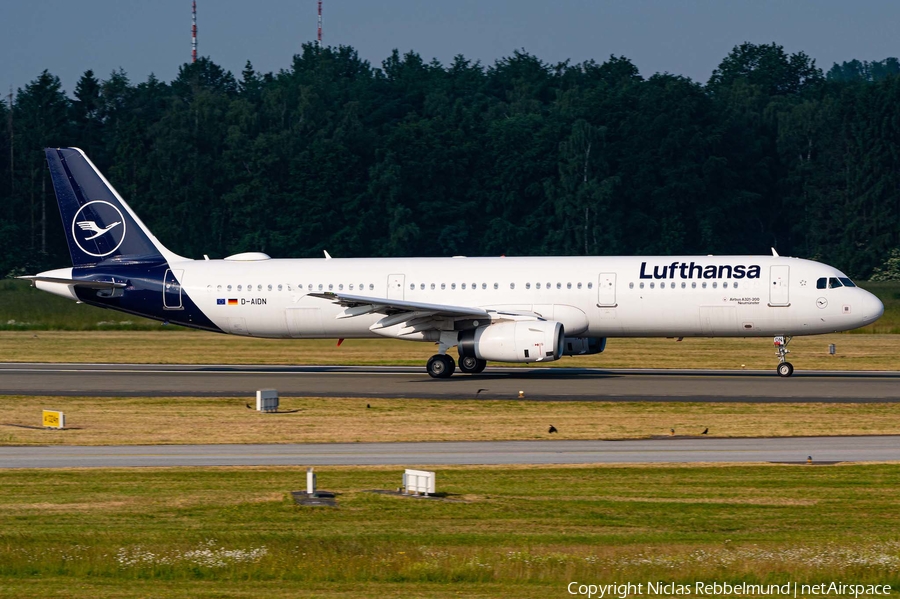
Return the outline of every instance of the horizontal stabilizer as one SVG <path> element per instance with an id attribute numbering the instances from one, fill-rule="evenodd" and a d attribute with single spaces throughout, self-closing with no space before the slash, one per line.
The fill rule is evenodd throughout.
<path id="1" fill-rule="evenodd" d="M 36 275 L 32 276 L 20 276 L 16 278 L 20 279 L 52 283 L 56 283 L 91 289 L 110 289 L 125 288 L 128 284 L 120 282 L 97 281 L 89 280 L 69 279 Z"/>

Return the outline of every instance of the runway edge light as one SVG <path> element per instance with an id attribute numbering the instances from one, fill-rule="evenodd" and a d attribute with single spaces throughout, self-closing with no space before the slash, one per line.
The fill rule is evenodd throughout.
<path id="1" fill-rule="evenodd" d="M 65 416 L 63 412 L 50 410 L 42 410 L 42 422 L 44 427 L 46 428 L 65 429 Z"/>
<path id="2" fill-rule="evenodd" d="M 307 489 L 306 491 L 308 496 L 312 497 L 316 497 L 317 481 L 316 474 L 313 467 L 309 467 L 307 470 Z"/>

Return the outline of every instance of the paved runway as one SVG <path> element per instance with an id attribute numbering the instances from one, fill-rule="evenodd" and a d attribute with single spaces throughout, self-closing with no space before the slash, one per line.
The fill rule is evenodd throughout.
<path id="1" fill-rule="evenodd" d="M 900 372 L 850 372 L 818 371 L 796 372 L 792 378 L 782 379 L 772 371 L 634 370 L 490 367 L 481 375 L 456 375 L 443 381 L 429 378 L 422 367 L 280 366 L 87 364 L 44 364 L 0 363 L 0 394 L 118 396 L 213 396 L 252 397 L 259 388 L 276 388 L 282 396 L 463 399 L 515 399 L 521 389 L 528 400 L 623 401 L 648 400 L 659 401 L 812 402 L 900 402 Z"/>
<path id="2" fill-rule="evenodd" d="M 804 463 L 809 455 L 816 461 L 900 461 L 900 437 L 890 436 L 840 437 L 729 439 L 703 438 L 620 441 L 517 441 L 483 442 L 244 445 L 185 445 L 88 447 L 82 446 L 0 447 L 0 468 L 162 467 L 183 466 L 258 466 L 393 465 L 402 466 L 425 465 L 468 465 L 731 462 L 785 462 Z"/>

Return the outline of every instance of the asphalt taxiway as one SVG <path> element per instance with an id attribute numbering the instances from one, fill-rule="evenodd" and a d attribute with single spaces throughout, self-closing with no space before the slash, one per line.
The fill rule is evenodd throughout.
<path id="1" fill-rule="evenodd" d="M 0 395 L 122 396 L 201 396 L 252 397 L 259 388 L 275 388 L 281 396 L 452 399 L 514 399 L 520 396 L 532 400 L 615 401 L 782 402 L 900 402 L 900 372 L 797 371 L 791 378 L 780 378 L 772 371 L 759 371 L 533 368 L 490 367 L 480 375 L 457 374 L 448 379 L 431 379 L 422 367 L 282 366 L 0 363 Z"/>
<path id="2" fill-rule="evenodd" d="M 817 437 L 732 439 L 704 438 L 607 441 L 532 441 L 317 444 L 110 446 L 76 446 L 0 447 L 0 468 L 48 468 L 222 466 L 435 465 L 596 464 L 766 462 L 781 462 L 807 466 L 807 457 L 812 457 L 812 464 L 826 462 L 900 461 L 900 436 L 871 436 L 867 437 Z"/>

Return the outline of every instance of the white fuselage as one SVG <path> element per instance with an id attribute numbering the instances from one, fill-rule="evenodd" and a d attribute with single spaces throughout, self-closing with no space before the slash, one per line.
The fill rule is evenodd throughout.
<path id="1" fill-rule="evenodd" d="M 393 336 L 391 329 L 371 330 L 384 315 L 374 314 L 347 317 L 344 308 L 309 293 L 333 292 L 417 302 L 537 313 L 545 319 L 562 322 L 567 336 L 600 337 L 705 336 L 710 337 L 807 335 L 854 329 L 875 321 L 883 312 L 883 304 L 871 294 L 857 287 L 817 288 L 817 280 L 847 277 L 829 265 L 801 259 L 775 256 L 673 256 L 667 257 L 563 257 L 360 259 L 281 259 L 188 261 L 169 264 L 184 292 L 224 333 L 275 338 L 349 338 Z M 169 303 L 177 310 L 177 303 L 169 297 Z"/>

